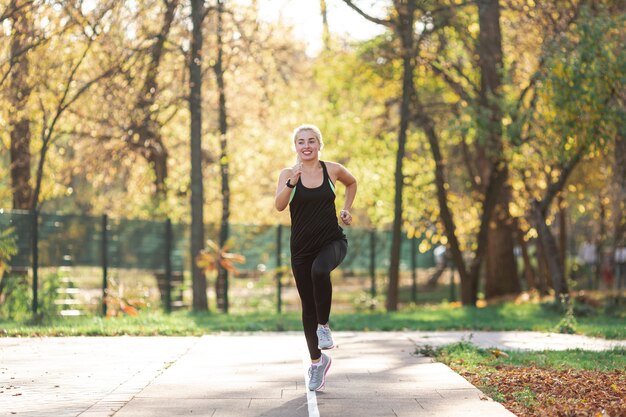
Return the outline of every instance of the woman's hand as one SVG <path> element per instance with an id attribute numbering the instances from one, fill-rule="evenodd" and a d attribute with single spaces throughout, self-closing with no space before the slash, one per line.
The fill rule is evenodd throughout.
<path id="1" fill-rule="evenodd" d="M 302 171 L 302 164 L 303 163 L 299 162 L 291 168 L 291 175 L 289 178 L 291 186 L 292 184 L 294 187 L 300 178 Z"/>
<path id="2" fill-rule="evenodd" d="M 345 209 L 340 211 L 340 218 L 345 225 L 350 225 L 352 221 L 352 217 L 349 211 Z"/>

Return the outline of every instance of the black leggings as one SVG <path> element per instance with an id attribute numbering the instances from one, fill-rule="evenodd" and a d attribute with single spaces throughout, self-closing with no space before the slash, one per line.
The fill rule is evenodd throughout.
<path id="1" fill-rule="evenodd" d="M 317 359 L 321 357 L 321 352 L 318 346 L 318 341 L 316 332 L 318 324 L 326 324 L 329 320 L 332 296 L 332 287 L 329 273 L 336 268 L 345 258 L 347 251 L 347 241 L 342 239 L 332 242 L 320 250 L 318 254 L 303 260 L 292 260 L 292 269 L 295 279 L 302 306 L 302 318 L 305 335 L 311 359 Z"/>

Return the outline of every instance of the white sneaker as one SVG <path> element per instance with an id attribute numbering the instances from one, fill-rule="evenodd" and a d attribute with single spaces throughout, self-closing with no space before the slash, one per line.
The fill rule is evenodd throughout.
<path id="1" fill-rule="evenodd" d="M 310 391 L 317 391 L 321 390 L 324 386 L 325 382 L 325 376 L 329 369 L 332 361 L 330 357 L 323 353 L 320 359 L 320 364 L 316 366 L 311 366 L 308 371 L 309 379 L 308 387 Z"/>
<path id="2" fill-rule="evenodd" d="M 318 348 L 324 350 L 331 349 L 335 347 L 330 328 L 322 326 L 317 328 L 316 332 L 318 340 Z"/>

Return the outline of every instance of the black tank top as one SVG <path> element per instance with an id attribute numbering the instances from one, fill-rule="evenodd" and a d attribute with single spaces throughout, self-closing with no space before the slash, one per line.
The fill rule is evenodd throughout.
<path id="1" fill-rule="evenodd" d="M 291 255 L 294 260 L 303 259 L 317 254 L 325 246 L 338 239 L 346 239 L 342 229 L 339 225 L 336 214 L 334 186 L 331 181 L 324 162 L 320 161 L 323 172 L 323 180 L 321 186 L 314 188 L 308 188 L 303 185 L 300 177 L 292 194 L 290 203 L 291 227 Z"/>

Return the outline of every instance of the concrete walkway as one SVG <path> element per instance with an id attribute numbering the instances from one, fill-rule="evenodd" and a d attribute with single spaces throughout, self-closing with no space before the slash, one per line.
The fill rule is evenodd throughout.
<path id="1" fill-rule="evenodd" d="M 415 344 L 435 346 L 465 339 L 485 347 L 545 349 L 580 348 L 598 350 L 617 346 L 626 347 L 626 341 L 608 341 L 578 336 L 525 332 L 339 332 L 334 335 L 339 347 L 329 352 L 334 360 L 323 392 L 312 393 L 306 390 L 306 370 L 308 366 L 303 336 L 298 332 L 211 335 L 199 338 L 156 337 L 0 338 L 0 416 L 117 417 L 201 416 L 220 417 L 316 417 L 339 416 L 345 417 L 460 416 L 513 416 L 503 406 L 490 400 L 464 379 L 444 365 L 414 354 Z"/>

